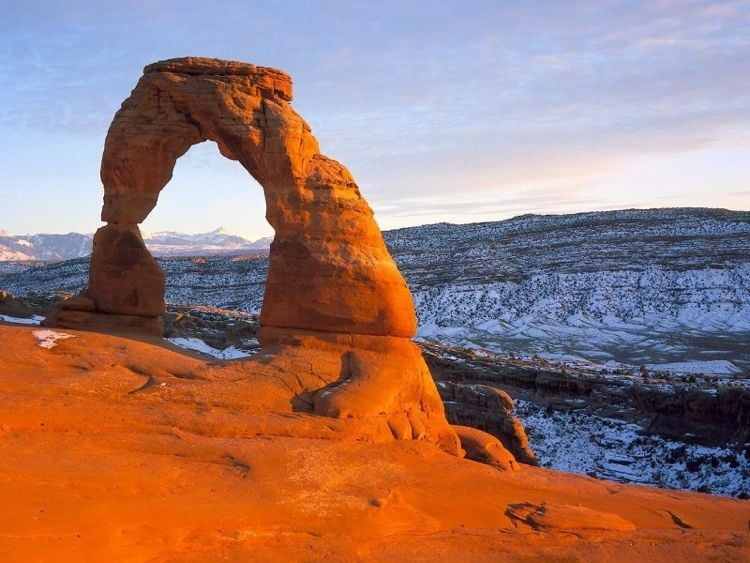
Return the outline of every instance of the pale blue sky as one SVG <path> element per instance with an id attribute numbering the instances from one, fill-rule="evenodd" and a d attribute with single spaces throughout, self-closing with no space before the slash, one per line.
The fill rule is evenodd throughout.
<path id="1" fill-rule="evenodd" d="M 103 141 L 111 118 L 148 63 L 165 58 L 188 55 L 228 58 L 281 68 L 294 77 L 296 109 L 306 118 L 327 154 L 347 164 L 385 229 L 438 221 L 464 222 L 500 219 L 524 213 L 554 213 L 627 207 L 702 206 L 750 209 L 750 2 L 650 1 L 639 2 L 389 1 L 226 2 L 216 1 L 0 1 L 0 228 L 17 233 L 91 231 L 97 227 L 102 190 L 98 175 Z M 222 159 L 212 144 L 196 146 L 178 162 L 173 180 L 163 192 L 159 205 L 142 227 L 146 230 L 209 231 L 219 226 L 251 238 L 267 234 L 261 190 L 237 163 Z"/>

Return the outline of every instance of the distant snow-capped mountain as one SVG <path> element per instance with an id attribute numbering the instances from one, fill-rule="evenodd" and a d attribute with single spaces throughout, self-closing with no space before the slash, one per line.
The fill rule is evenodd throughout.
<path id="1" fill-rule="evenodd" d="M 153 233 L 144 235 L 144 240 L 151 253 L 157 256 L 215 255 L 263 251 L 269 248 L 272 237 L 266 237 L 253 241 L 240 236 L 227 233 L 224 229 L 220 228 L 210 232 L 198 234 L 186 234 L 169 231 Z"/>
<path id="2" fill-rule="evenodd" d="M 269 248 L 272 237 L 266 237 L 253 241 L 237 235 L 232 235 L 220 228 L 208 233 L 190 234 L 166 231 L 143 235 L 148 249 L 156 256 L 217 255 L 265 251 Z M 91 253 L 93 235 L 76 233 L 55 234 L 14 235 L 6 231 L 0 231 L 0 261 L 58 261 L 86 257 Z"/>
<path id="3" fill-rule="evenodd" d="M 0 261 L 23 261 L 27 260 L 58 261 L 87 256 L 91 251 L 92 236 L 78 233 L 54 234 L 13 235 L 3 230 L 0 234 Z"/>

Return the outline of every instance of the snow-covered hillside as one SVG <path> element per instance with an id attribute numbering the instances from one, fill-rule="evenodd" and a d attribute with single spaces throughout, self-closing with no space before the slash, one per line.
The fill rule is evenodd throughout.
<path id="1" fill-rule="evenodd" d="M 750 213 L 700 209 L 670 209 L 666 210 L 631 210 L 558 216 L 524 216 L 507 221 L 466 225 L 435 225 L 391 231 L 386 236 L 393 255 L 411 285 L 420 319 L 420 336 L 434 341 L 535 354 L 572 355 L 603 362 L 615 361 L 638 365 L 711 362 L 715 366 L 750 372 L 750 217 Z"/>
<path id="2" fill-rule="evenodd" d="M 571 354 L 594 360 L 646 364 L 713 360 L 739 360 L 737 366 L 747 370 L 750 350 L 736 350 L 750 334 L 750 264 L 744 263 L 725 269 L 715 269 L 674 271 L 655 266 L 642 271 L 618 271 L 538 274 L 518 282 L 500 282 L 489 279 L 483 283 L 447 283 L 417 290 L 414 295 L 421 322 L 419 334 L 428 339 L 465 346 L 479 345 L 490 349 L 542 354 Z"/>

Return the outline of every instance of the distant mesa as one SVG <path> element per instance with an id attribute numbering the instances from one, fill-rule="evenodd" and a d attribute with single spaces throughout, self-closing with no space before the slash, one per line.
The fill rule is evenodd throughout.
<path id="1" fill-rule="evenodd" d="M 290 398 L 298 408 L 329 416 L 377 419 L 398 439 L 426 439 L 457 455 L 461 451 L 457 436 L 445 419 L 443 405 L 418 348 L 410 340 L 416 333 L 416 316 L 410 291 L 386 248 L 372 212 L 345 166 L 322 154 L 308 124 L 291 108 L 292 78 L 279 70 L 237 62 L 188 57 L 158 62 L 146 67 L 143 75 L 114 118 L 106 137 L 101 169 L 105 197 L 101 218 L 108 224 L 94 234 L 88 288 L 61 305 L 46 321 L 51 326 L 112 330 L 161 335 L 166 276 L 148 250 L 138 226 L 157 205 L 159 193 L 170 180 L 177 159 L 193 145 L 209 140 L 216 142 L 222 155 L 238 162 L 264 187 L 266 218 L 276 232 L 270 250 L 268 274 L 260 319 L 260 339 L 265 351 L 273 350 L 279 371 L 291 379 L 289 389 L 299 386 L 298 366 L 310 364 L 315 388 L 302 384 Z"/>

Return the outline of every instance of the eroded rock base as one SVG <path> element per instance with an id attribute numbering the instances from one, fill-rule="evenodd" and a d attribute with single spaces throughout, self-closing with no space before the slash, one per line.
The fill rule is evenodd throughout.
<path id="1" fill-rule="evenodd" d="M 58 328 L 65 328 L 103 332 L 161 337 L 164 329 L 161 317 L 147 317 L 135 315 L 123 315 L 85 311 L 65 308 L 66 301 L 41 323 L 45 327 Z"/>

